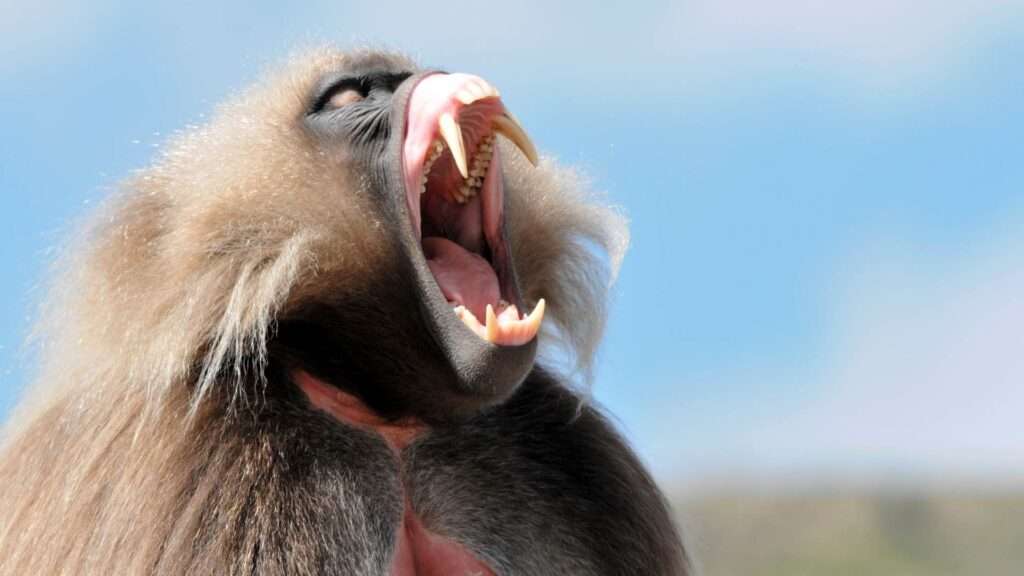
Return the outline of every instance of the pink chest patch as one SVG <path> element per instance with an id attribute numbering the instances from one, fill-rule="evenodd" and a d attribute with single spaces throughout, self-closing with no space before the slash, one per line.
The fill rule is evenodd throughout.
<path id="1" fill-rule="evenodd" d="M 390 576 L 496 576 L 493 571 L 458 543 L 430 532 L 422 523 L 407 501 L 401 527 L 397 528 L 396 552 L 392 562 Z M 325 383 L 302 371 L 295 373 L 295 380 L 313 405 L 342 422 L 379 433 L 398 456 L 405 446 L 427 430 L 425 425 L 417 421 L 392 423 L 383 420 L 357 398 Z"/>
<path id="2" fill-rule="evenodd" d="M 495 576 L 493 571 L 458 544 L 429 532 L 407 505 L 403 528 L 400 532 L 396 555 L 391 568 L 391 576 Z"/>

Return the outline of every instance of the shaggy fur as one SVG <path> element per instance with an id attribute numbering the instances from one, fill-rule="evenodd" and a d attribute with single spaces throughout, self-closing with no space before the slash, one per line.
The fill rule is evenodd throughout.
<path id="1" fill-rule="evenodd" d="M 460 534 L 503 573 L 684 573 L 684 557 L 660 496 L 638 463 L 596 412 L 579 404 L 568 390 L 538 371 L 509 404 L 471 424 L 475 437 L 451 429 L 411 449 L 404 473 L 376 435 L 344 427 L 290 399 L 273 354 L 278 327 L 296 314 L 325 302 L 356 301 L 400 279 L 391 225 L 374 206 L 367 179 L 321 151 L 298 124 L 317 79 L 355 58 L 415 69 L 402 57 L 325 49 L 297 56 L 263 82 L 223 106 L 209 124 L 177 135 L 154 165 L 132 176 L 71 242 L 55 271 L 55 282 L 39 332 L 42 367 L 37 381 L 6 427 L 0 454 L 0 574 L 383 574 L 392 551 L 392 531 L 402 514 L 402 484 L 416 485 L 412 499 L 449 534 Z M 516 151 L 503 146 L 510 240 L 525 302 L 531 305 L 543 296 L 550 305 L 540 348 L 549 357 L 573 357 L 568 369 L 586 376 L 602 330 L 608 287 L 627 242 L 623 218 L 592 200 L 573 173 L 544 160 L 540 169 L 529 168 Z M 459 532 L 460 514 L 442 511 L 459 505 L 438 494 L 444 485 L 472 484 L 459 494 L 481 493 L 488 482 L 472 470 L 503 468 L 510 486 L 531 474 L 531 450 L 543 456 L 550 437 L 530 434 L 535 421 L 526 408 L 531 397 L 554 406 L 541 411 L 553 426 L 578 427 L 557 453 L 576 454 L 597 477 L 617 478 L 615 485 L 580 487 L 582 507 L 569 518 L 550 492 L 557 482 L 570 488 L 595 481 L 548 471 L 482 507 L 497 518 L 523 494 L 539 504 L 538 519 L 505 523 L 506 529 L 538 530 L 551 516 L 565 518 L 551 532 L 566 551 L 562 566 L 525 550 L 528 532 L 505 535 L 498 525 L 488 532 Z M 584 524 L 610 521 L 633 568 L 610 572 L 619 560 L 599 558 L 593 550 L 611 548 Z M 493 435 L 486 450 L 473 447 Z"/>

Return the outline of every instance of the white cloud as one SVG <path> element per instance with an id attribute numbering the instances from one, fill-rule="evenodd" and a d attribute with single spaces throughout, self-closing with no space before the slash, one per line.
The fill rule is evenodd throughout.
<path id="1" fill-rule="evenodd" d="M 609 4 L 597 9 L 589 2 L 546 4 L 531 0 L 494 9 L 453 0 L 442 13 L 436 5 L 359 8 L 347 6 L 339 9 L 350 30 L 404 46 L 442 63 L 463 62 L 476 66 L 491 59 L 506 64 L 510 56 L 523 63 L 522 73 L 546 81 L 568 80 L 589 86 L 600 84 L 613 93 L 661 92 L 668 88 L 684 91 L 736 69 L 742 75 L 748 66 L 768 66 L 773 73 L 810 72 L 817 76 L 844 78 L 870 87 L 939 78 L 970 61 L 973 54 L 1009 26 L 1019 33 L 1024 15 L 1024 0 L 774 0 L 702 0 Z"/>
<path id="2" fill-rule="evenodd" d="M 1024 259 L 1024 237 L 1013 236 L 996 240 L 982 255 L 935 254 L 919 259 L 907 251 L 862 261 L 862 273 L 842 302 L 835 379 L 836 395 L 822 408 L 831 413 L 824 420 L 833 421 L 845 432 L 836 439 L 850 449 L 890 458 L 952 467 L 975 466 L 1024 469 Z"/>
<path id="3" fill-rule="evenodd" d="M 40 0 L 31 2 L 5 1 L 0 3 L 0 74 L 6 74 L 30 65 L 36 65 L 76 49 L 81 42 L 95 32 L 97 23 L 108 6 L 104 1 L 83 2 L 78 0 Z"/>
<path id="4" fill-rule="evenodd" d="M 805 487 L 824 482 L 936 486 L 1005 487 L 1024 479 L 1024 211 L 1018 210 L 1002 222 L 992 224 L 986 236 L 956 245 L 914 244 L 897 231 L 867 236 L 857 250 L 841 261 L 829 285 L 832 292 L 825 314 L 830 328 L 821 334 L 826 349 L 820 356 L 806 352 L 771 359 L 759 365 L 745 364 L 678 388 L 708 392 L 661 400 L 666 411 L 637 418 L 633 433 L 658 476 L 668 482 L 699 487 L 706 483 L 737 482 L 745 485 Z"/>
<path id="5" fill-rule="evenodd" d="M 1024 475 L 1024 258 L 1024 237 L 1019 220 L 1017 226 L 989 239 L 980 250 L 969 252 L 956 249 L 931 253 L 896 240 L 880 241 L 853 258 L 853 264 L 840 274 L 835 284 L 845 287 L 837 297 L 831 366 L 824 372 L 819 398 L 809 400 L 791 413 L 776 414 L 751 427 L 732 456 L 736 468 L 767 477 L 862 476 L 866 479 L 918 479 L 995 482 Z"/>
<path id="6" fill-rule="evenodd" d="M 290 6 L 283 22 L 276 11 L 231 9 L 231 17 L 237 19 L 233 40 L 260 40 L 248 50 L 269 46 L 285 47 L 317 37 L 346 42 L 365 40 L 409 50 L 429 64 L 503 71 L 502 85 L 513 83 L 578 86 L 597 96 L 677 95 L 723 76 L 747 75 L 749 66 L 768 66 L 771 73 L 806 72 L 829 79 L 839 77 L 870 85 L 939 75 L 970 60 L 971 55 L 1008 25 L 1019 33 L 1024 15 L 1024 0 L 852 0 L 832 1 L 792 0 L 706 0 L 612 3 L 596 8 L 592 2 L 547 3 L 533 0 L 498 6 L 460 0 L 436 4 L 381 1 L 370 3 L 324 2 Z M 39 2 L 7 2 L 0 11 L 0 73 L 65 53 L 96 32 L 97 24 L 115 20 L 107 4 L 75 0 L 43 0 Z M 140 23 L 159 36 L 188 30 L 187 46 L 204 41 L 228 42 L 222 32 L 212 36 L 198 34 L 209 22 L 186 6 L 170 10 L 134 11 L 132 18 L 160 15 Z"/>
<path id="7" fill-rule="evenodd" d="M 668 47 L 681 51 L 695 51 L 703 55 L 756 57 L 767 52 L 792 53 L 796 64 L 808 61 L 837 66 L 849 66 L 873 76 L 901 75 L 946 64 L 981 36 L 994 33 L 1004 21 L 1021 14 L 1024 3 L 1020 0 L 867 0 L 848 1 L 778 0 L 768 2 L 753 0 L 697 0 L 675 4 L 672 18 L 666 19 L 661 28 Z"/>

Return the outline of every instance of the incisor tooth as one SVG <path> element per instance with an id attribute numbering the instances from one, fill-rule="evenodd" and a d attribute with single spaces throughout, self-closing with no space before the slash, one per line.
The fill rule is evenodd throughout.
<path id="1" fill-rule="evenodd" d="M 519 123 L 507 114 L 494 117 L 493 122 L 495 131 L 500 133 L 509 138 L 523 153 L 533 166 L 538 166 L 538 155 L 535 147 L 530 139 Z"/>
<path id="2" fill-rule="evenodd" d="M 439 127 L 442 136 L 452 153 L 453 158 L 460 173 L 464 178 L 468 176 L 467 161 L 464 140 L 459 126 L 454 116 L 450 113 L 446 112 L 441 115 L 439 119 Z"/>
<path id="3" fill-rule="evenodd" d="M 506 322 L 515 321 L 519 321 L 520 317 L 516 306 L 514 305 L 509 305 L 503 310 L 499 316 L 499 320 Z"/>
<path id="4" fill-rule="evenodd" d="M 455 95 L 458 100 L 464 105 L 468 105 L 485 98 L 494 97 L 498 97 L 499 95 L 496 89 L 489 84 L 482 80 L 474 80 L 467 83 L 458 90 Z"/>
<path id="5" fill-rule="evenodd" d="M 481 338 L 497 345 L 520 345 L 535 337 L 539 331 L 539 327 L 543 319 L 546 302 L 542 299 L 537 302 L 533 311 L 526 317 L 519 319 L 519 313 L 515 306 L 500 302 L 501 315 L 496 314 L 493 305 L 486 305 L 485 323 L 481 323 L 476 316 L 462 305 L 455 306 L 453 310 L 456 316 L 471 330 Z"/>

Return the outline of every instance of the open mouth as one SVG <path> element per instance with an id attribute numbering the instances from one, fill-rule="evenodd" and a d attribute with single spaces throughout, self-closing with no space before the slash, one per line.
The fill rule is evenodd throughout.
<path id="1" fill-rule="evenodd" d="M 536 151 L 525 132 L 506 110 L 496 89 L 479 77 L 465 74 L 433 74 L 418 82 L 409 98 L 402 160 L 408 206 L 412 225 L 430 271 L 453 313 L 471 331 L 484 340 L 500 346 L 518 346 L 531 341 L 539 331 L 545 308 L 544 299 L 539 300 L 528 315 L 519 311 L 524 307 L 514 278 L 508 244 L 504 232 L 504 197 L 500 157 L 495 141 L 499 134 L 517 146 L 534 165 L 537 161 Z"/>

